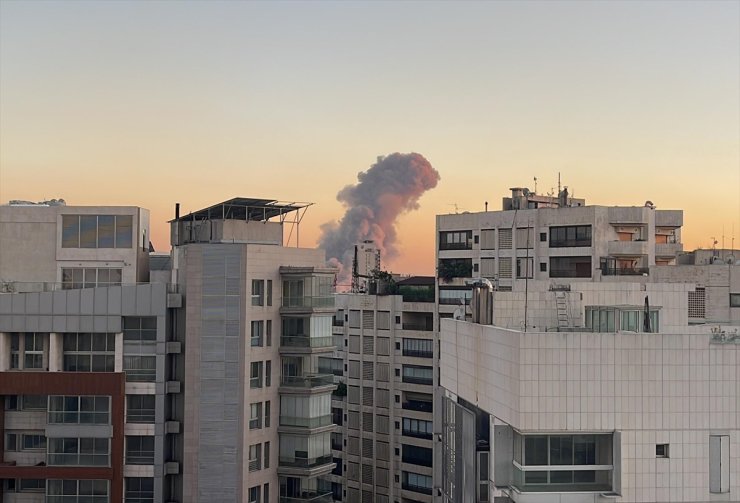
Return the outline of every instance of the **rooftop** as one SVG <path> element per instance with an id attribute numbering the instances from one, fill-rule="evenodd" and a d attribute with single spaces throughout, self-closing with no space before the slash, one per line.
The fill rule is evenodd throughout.
<path id="1" fill-rule="evenodd" d="M 308 207 L 314 203 L 285 202 L 269 199 L 261 199 L 236 197 L 197 211 L 181 216 L 170 221 L 216 220 L 266 221 L 278 216 L 282 219 L 289 213 Z"/>

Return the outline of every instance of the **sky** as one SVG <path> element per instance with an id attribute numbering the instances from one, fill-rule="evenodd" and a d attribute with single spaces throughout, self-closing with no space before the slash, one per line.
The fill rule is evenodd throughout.
<path id="1" fill-rule="evenodd" d="M 591 204 L 641 206 L 649 199 L 660 209 L 684 209 L 683 248 L 712 247 L 712 240 L 740 246 L 740 1 L 446 2 L 441 1 L 361 2 L 116 1 L 98 2 L 0 0 L 0 202 L 62 198 L 72 205 L 135 205 L 151 209 L 153 244 L 158 251 L 169 250 L 167 224 L 178 201 L 185 213 L 238 196 L 313 202 L 300 226 L 300 246 L 316 246 L 320 224 L 341 218 L 344 210 L 335 195 L 384 154 L 416 152 L 426 157 L 442 178 L 437 186 L 421 197 L 419 210 L 402 215 L 398 222 L 400 258 L 384 266 L 395 272 L 433 275 L 435 214 L 499 208 L 510 186 L 526 186 L 544 194 L 557 187 L 558 172 L 571 194 Z"/>

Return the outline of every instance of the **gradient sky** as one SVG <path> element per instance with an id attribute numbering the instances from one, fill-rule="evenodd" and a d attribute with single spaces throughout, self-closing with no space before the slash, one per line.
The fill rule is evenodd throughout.
<path id="1" fill-rule="evenodd" d="M 301 225 L 301 246 L 314 246 L 321 223 L 341 217 L 343 210 L 334 196 L 381 155 L 398 151 L 422 153 L 442 175 L 440 185 L 421 198 L 421 208 L 398 221 L 403 257 L 387 266 L 396 272 L 433 274 L 434 215 L 453 211 L 498 209 L 510 186 L 536 186 L 541 194 L 557 186 L 558 171 L 573 195 L 595 205 L 642 205 L 649 199 L 660 209 L 684 209 L 684 248 L 711 247 L 713 237 L 740 245 L 740 1 L 565 2 L 138 2 L 0 1 L 0 200 L 64 198 L 70 204 L 125 204 L 151 209 L 153 243 L 159 252 L 169 249 L 166 220 L 172 218 L 175 201 L 186 213 L 238 195 L 315 202 Z"/>

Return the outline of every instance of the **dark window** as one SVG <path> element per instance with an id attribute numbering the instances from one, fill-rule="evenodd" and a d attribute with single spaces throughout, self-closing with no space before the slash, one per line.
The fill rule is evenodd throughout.
<path id="1" fill-rule="evenodd" d="M 547 270 L 547 263 L 545 262 L 541 262 L 540 265 L 540 271 L 542 272 L 546 272 Z"/>
<path id="2" fill-rule="evenodd" d="M 570 277 L 585 278 L 590 278 L 592 274 L 591 256 L 579 256 L 575 257 L 550 257 L 550 278 L 566 278 Z"/>
<path id="3" fill-rule="evenodd" d="M 540 234 L 540 242 L 546 242 L 547 240 L 547 233 L 543 232 L 541 233 Z"/>
<path id="4" fill-rule="evenodd" d="M 472 259 L 440 259 L 438 266 L 438 277 L 446 281 L 459 277 L 471 277 L 473 268 Z"/>
<path id="5" fill-rule="evenodd" d="M 424 358 L 433 358 L 433 339 L 425 339 L 403 338 L 403 356 L 419 357 Z"/>
<path id="6" fill-rule="evenodd" d="M 447 231 L 439 233 L 439 250 L 449 250 L 472 249 L 472 230 L 468 230 L 464 231 Z"/>
<path id="7" fill-rule="evenodd" d="M 669 445 L 667 444 L 657 444 L 656 447 L 656 457 L 663 458 L 668 458 L 669 456 Z"/>
<path id="8" fill-rule="evenodd" d="M 592 245 L 592 234 L 590 225 L 584 225 L 582 226 L 562 226 L 550 228 L 550 240 L 549 247 L 553 248 L 560 247 L 587 247 Z"/>
<path id="9" fill-rule="evenodd" d="M 740 293 L 730 293 L 730 307 L 740 307 Z"/>

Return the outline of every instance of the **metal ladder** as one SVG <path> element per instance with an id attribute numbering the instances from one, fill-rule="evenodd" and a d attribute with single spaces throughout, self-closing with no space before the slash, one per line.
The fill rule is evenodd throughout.
<path id="1" fill-rule="evenodd" d="M 555 295 L 557 314 L 558 329 L 566 328 L 569 326 L 568 309 L 568 298 L 566 292 L 560 291 L 556 291 Z"/>

